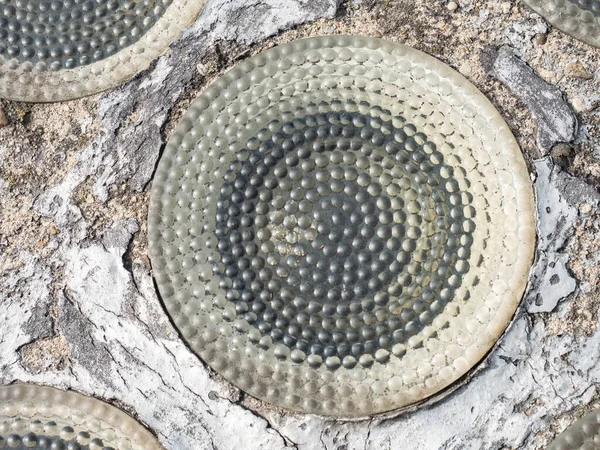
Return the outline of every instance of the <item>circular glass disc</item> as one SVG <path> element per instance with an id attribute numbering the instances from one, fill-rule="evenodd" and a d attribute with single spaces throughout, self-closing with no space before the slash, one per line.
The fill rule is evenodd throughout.
<path id="1" fill-rule="evenodd" d="M 28 450 L 32 449 L 93 450 L 159 450 L 163 449 L 150 432 L 128 415 L 114 407 L 99 400 L 76 393 L 63 391 L 53 388 L 18 384 L 0 388 L 0 449 Z"/>
<path id="2" fill-rule="evenodd" d="M 588 414 L 565 430 L 548 448 L 548 450 L 597 450 L 600 446 L 600 410 L 596 410 Z"/>
<path id="3" fill-rule="evenodd" d="M 190 108 L 167 145 L 154 179 L 149 216 L 149 240 L 154 273 L 167 309 L 186 341 L 212 368 L 253 396 L 297 411 L 340 416 L 358 416 L 397 409 L 431 396 L 462 376 L 486 354 L 509 322 L 524 291 L 534 247 L 533 195 L 523 157 L 506 124 L 485 97 L 457 73 L 439 61 L 409 47 L 361 37 L 333 36 L 296 41 L 267 51 L 238 65 L 209 87 Z"/>
<path id="4" fill-rule="evenodd" d="M 170 43 L 178 37 L 181 31 L 191 24 L 203 6 L 205 0 L 110 0 L 104 1 L 82 0 L 0 0 L 0 98 L 24 101 L 41 102 L 66 100 L 96 93 L 120 84 L 147 67 L 152 60 L 165 51 Z"/>
<path id="5" fill-rule="evenodd" d="M 524 0 L 530 7 L 559 29 L 575 38 L 593 46 L 600 47 L 600 0 Z"/>

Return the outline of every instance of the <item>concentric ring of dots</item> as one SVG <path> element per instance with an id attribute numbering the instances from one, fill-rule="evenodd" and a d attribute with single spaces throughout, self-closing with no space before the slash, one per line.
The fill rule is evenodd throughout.
<path id="1" fill-rule="evenodd" d="M 593 46 L 600 47 L 600 0 L 524 0 L 526 4 L 559 29 L 577 39 Z"/>
<path id="2" fill-rule="evenodd" d="M 0 449 L 39 450 L 162 450 L 163 448 L 148 430 L 127 414 L 108 404 L 96 399 L 73 392 L 67 392 L 52 388 L 32 385 L 17 384 L 0 388 Z"/>
<path id="3" fill-rule="evenodd" d="M 425 399 L 459 379 L 485 355 L 509 323 L 525 288 L 534 245 L 533 197 L 527 170 L 517 144 L 498 112 L 470 83 L 443 63 L 412 48 L 363 37 L 331 36 L 297 41 L 271 49 L 239 64 L 208 88 L 187 112 L 166 147 L 153 183 L 149 216 L 150 251 L 156 281 L 170 315 L 192 349 L 217 372 L 253 396 L 296 411 L 348 417 L 390 411 Z"/>
<path id="4" fill-rule="evenodd" d="M 576 422 L 564 431 L 548 448 L 548 450 L 597 450 L 600 446 L 600 410 L 595 410 Z"/>
<path id="5" fill-rule="evenodd" d="M 202 8 L 205 0 L 0 0 L 0 98 L 23 101 L 42 102 L 66 100 L 96 93 L 121 84 L 148 66 L 151 61 L 165 51 L 186 27 L 190 25 Z"/>

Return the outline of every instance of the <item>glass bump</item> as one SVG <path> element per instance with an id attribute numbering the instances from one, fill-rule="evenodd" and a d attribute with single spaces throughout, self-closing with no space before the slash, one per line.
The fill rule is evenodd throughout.
<path id="1" fill-rule="evenodd" d="M 242 62 L 216 81 L 191 105 L 166 146 L 153 182 L 149 213 L 149 243 L 154 276 L 168 312 L 188 344 L 212 368 L 241 389 L 259 399 L 296 411 L 341 417 L 358 417 L 402 408 L 432 396 L 459 379 L 484 357 L 512 318 L 526 285 L 535 242 L 533 191 L 520 149 L 500 115 L 479 91 L 449 66 L 412 48 L 376 39 L 350 36 L 331 36 L 300 40 L 276 47 Z"/>
<path id="2" fill-rule="evenodd" d="M 554 26 L 566 33 L 577 39 L 593 46 L 600 47 L 600 0 L 524 0 L 525 3 L 536 12 L 541 15 Z"/>
<path id="3" fill-rule="evenodd" d="M 0 0 L 0 98 L 22 101 L 43 102 L 67 100 L 93 94 L 121 84 L 146 68 L 151 61 L 165 51 L 186 27 L 190 26 L 204 4 L 204 0 L 32 0 Z"/>
<path id="4" fill-rule="evenodd" d="M 163 448 L 149 431 L 130 416 L 105 402 L 70 391 L 64 391 L 48 387 L 22 384 L 0 387 L 0 449 L 5 450 L 126 450 L 163 450 Z"/>
<path id="5" fill-rule="evenodd" d="M 600 410 L 595 410 L 582 418 L 569 427 L 549 446 L 547 450 L 595 450 L 600 448 Z"/>

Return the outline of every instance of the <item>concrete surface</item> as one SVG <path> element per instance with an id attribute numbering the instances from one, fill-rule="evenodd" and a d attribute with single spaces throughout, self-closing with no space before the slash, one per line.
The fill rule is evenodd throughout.
<path id="1" fill-rule="evenodd" d="M 413 450 L 462 449 L 541 449 L 570 424 L 591 409 L 600 406 L 600 332 L 598 328 L 600 230 L 598 184 L 600 177 L 600 52 L 549 27 L 543 20 L 516 1 L 459 0 L 455 6 L 441 0 L 349 0 L 210 0 L 195 25 L 143 74 L 116 90 L 85 99 L 46 105 L 0 102 L 7 123 L 0 130 L 0 383 L 31 382 L 75 389 L 118 405 L 149 426 L 168 450 L 235 449 L 384 449 Z M 539 245 L 530 287 L 511 327 L 471 380 L 440 400 L 392 417 L 345 423 L 289 414 L 247 397 L 212 373 L 187 349 L 168 320 L 155 293 L 146 248 L 146 207 L 151 177 L 162 148 L 180 115 L 205 86 L 236 62 L 270 46 L 299 37 L 334 33 L 357 33 L 406 43 L 437 57 L 456 68 L 486 94 L 504 116 L 523 149 L 535 182 L 539 214 Z M 526 79 L 518 83 L 488 75 L 490 56 L 507 47 L 523 73 L 533 74 L 529 83 L 546 83 L 566 116 L 578 119 L 569 128 L 535 113 L 542 105 Z"/>

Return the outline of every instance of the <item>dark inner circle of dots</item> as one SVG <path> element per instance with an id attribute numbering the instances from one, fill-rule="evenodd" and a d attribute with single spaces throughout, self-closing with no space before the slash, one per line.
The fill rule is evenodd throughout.
<path id="1" fill-rule="evenodd" d="M 452 171 L 434 145 L 401 117 L 386 121 L 376 115 L 364 115 L 354 112 L 308 114 L 284 124 L 274 121 L 258 133 L 230 165 L 217 203 L 216 222 L 217 249 L 221 261 L 212 261 L 222 289 L 240 316 L 275 343 L 282 344 L 305 355 L 319 355 L 321 362 L 335 355 L 348 368 L 352 368 L 363 354 L 374 355 L 380 348 L 390 352 L 395 344 L 404 343 L 430 323 L 452 298 L 468 266 L 474 223 L 464 215 L 466 209 L 472 210 L 469 194 L 460 192 Z"/>
<path id="2" fill-rule="evenodd" d="M 31 450 L 32 448 L 38 450 L 46 449 L 51 450 L 89 450 L 93 448 L 105 450 L 116 450 L 112 447 L 107 447 L 101 439 L 97 438 L 90 438 L 89 433 L 84 432 L 80 432 L 77 436 L 72 427 L 63 427 L 62 432 L 73 436 L 65 440 L 59 436 L 51 436 L 30 432 L 19 434 L 13 433 L 6 436 L 0 435 L 0 448 L 7 448 L 15 450 Z M 54 421 L 49 424 L 55 426 Z"/>
<path id="3" fill-rule="evenodd" d="M 21 65 L 28 61 L 41 70 L 53 70 L 70 69 L 87 65 L 106 58 L 135 42 L 149 30 L 164 13 L 173 0 L 0 0 L 0 55 L 8 59 L 17 59 Z"/>
<path id="4" fill-rule="evenodd" d="M 572 1 L 582 9 L 589 11 L 595 15 L 595 16 L 600 17 L 600 0 L 574 0 Z"/>

